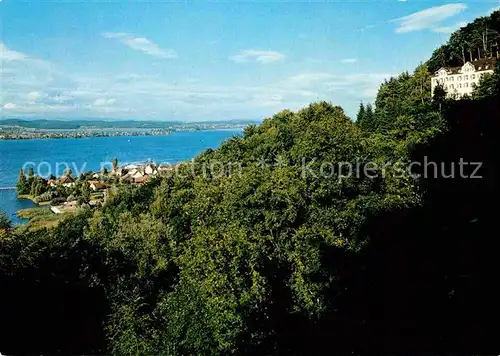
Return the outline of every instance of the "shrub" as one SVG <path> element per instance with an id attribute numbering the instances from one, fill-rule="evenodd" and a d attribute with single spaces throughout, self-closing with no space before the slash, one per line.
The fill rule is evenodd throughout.
<path id="1" fill-rule="evenodd" d="M 67 201 L 66 200 L 64 197 L 57 197 L 51 200 L 51 205 L 58 205 L 63 203 Z"/>
<path id="2" fill-rule="evenodd" d="M 35 203 L 45 202 L 49 201 L 53 198 L 54 194 L 53 192 L 49 191 L 35 197 L 34 200 Z"/>

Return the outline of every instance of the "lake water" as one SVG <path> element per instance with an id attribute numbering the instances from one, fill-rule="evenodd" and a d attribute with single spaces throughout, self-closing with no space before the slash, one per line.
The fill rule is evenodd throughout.
<path id="1" fill-rule="evenodd" d="M 218 147 L 221 142 L 235 134 L 239 134 L 242 130 L 219 130 L 211 131 L 176 132 L 166 136 L 138 136 L 100 137 L 69 139 L 0 140 L 0 188 L 15 186 L 17 181 L 20 168 L 31 166 L 41 175 L 53 174 L 59 177 L 67 163 L 74 173 L 90 171 L 99 171 L 102 163 L 106 162 L 110 163 L 114 158 L 118 158 L 120 166 L 131 163 L 140 163 L 150 160 L 159 163 L 174 163 L 192 158 L 206 149 Z M 30 201 L 17 199 L 15 190 L 0 189 L 0 209 L 4 210 L 15 223 L 23 222 L 14 215 L 17 210 L 34 206 Z"/>

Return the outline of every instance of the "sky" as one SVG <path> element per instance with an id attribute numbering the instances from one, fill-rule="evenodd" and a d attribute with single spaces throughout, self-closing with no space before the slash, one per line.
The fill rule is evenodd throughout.
<path id="1" fill-rule="evenodd" d="M 386 79 L 407 70 L 411 71 L 430 56 L 432 51 L 447 40 L 451 32 L 477 17 L 487 15 L 500 5 L 498 1 L 471 1 L 455 2 L 404 0 L 324 1 L 248 1 L 183 2 L 158 1 L 0 0 L 0 117 L 77 119 L 86 118 L 185 121 L 230 120 L 260 120 L 284 109 L 297 110 L 314 101 L 325 100 L 343 107 L 347 114 L 354 118 L 360 102 L 373 102 L 379 85 Z"/>

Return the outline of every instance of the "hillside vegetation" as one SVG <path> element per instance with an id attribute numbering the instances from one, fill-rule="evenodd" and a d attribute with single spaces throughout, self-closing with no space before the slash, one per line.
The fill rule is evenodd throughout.
<path id="1" fill-rule="evenodd" d="M 492 57 L 497 57 L 500 53 L 500 10 L 496 10 L 491 15 L 478 18 L 453 33 L 447 43 L 436 49 L 427 63 L 429 68 L 432 73 L 436 71 L 441 67 L 445 67 L 462 66 L 465 62 L 480 59 Z"/>
<path id="2" fill-rule="evenodd" d="M 9 354 L 41 353 L 170 355 L 175 354 L 293 354 L 406 351 L 489 352 L 495 347 L 498 335 L 492 325 L 500 316 L 496 261 L 498 226 L 495 205 L 499 200 L 500 163 L 498 158 L 500 127 L 498 67 L 486 95 L 456 102 L 439 96 L 430 99 L 429 64 L 423 64 L 412 74 L 405 73 L 381 85 L 374 108 L 362 106 L 357 123 L 350 120 L 340 107 L 322 101 L 295 112 L 285 110 L 223 143 L 218 149 L 205 151 L 170 177 L 156 179 L 141 186 L 124 188 L 109 198 L 101 210 L 85 210 L 62 221 L 54 228 L 34 231 L 2 228 L 0 247 L 0 303 L 2 352 Z M 346 167 L 354 167 L 351 175 L 346 173 Z"/>

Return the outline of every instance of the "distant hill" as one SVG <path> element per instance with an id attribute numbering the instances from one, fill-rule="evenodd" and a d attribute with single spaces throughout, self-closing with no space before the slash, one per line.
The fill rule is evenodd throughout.
<path id="1" fill-rule="evenodd" d="M 228 120 L 196 122 L 192 122 L 186 123 L 178 121 L 136 121 L 132 120 L 118 121 L 94 120 L 73 120 L 69 121 L 40 119 L 36 120 L 10 119 L 0 120 L 0 126 L 13 126 L 36 129 L 74 129 L 97 128 L 125 128 L 130 129 L 134 128 L 149 129 L 161 129 L 182 126 L 194 126 L 192 127 L 211 125 L 246 125 L 260 122 L 256 120 Z"/>

